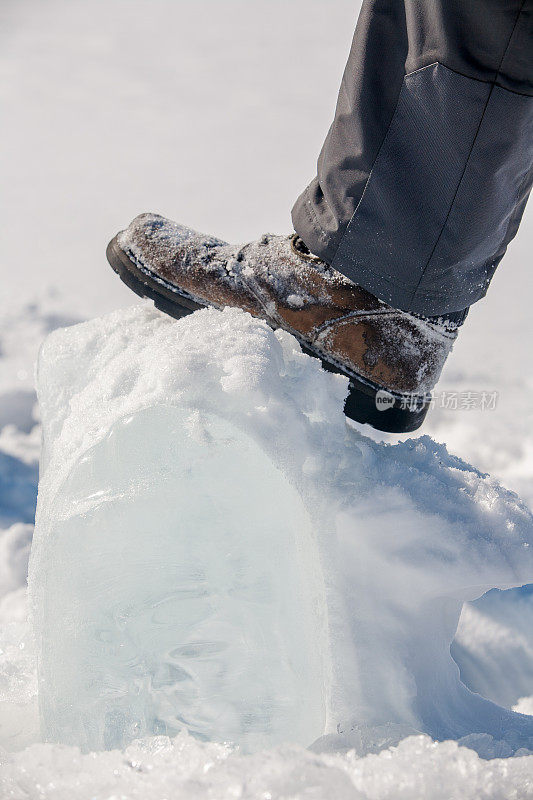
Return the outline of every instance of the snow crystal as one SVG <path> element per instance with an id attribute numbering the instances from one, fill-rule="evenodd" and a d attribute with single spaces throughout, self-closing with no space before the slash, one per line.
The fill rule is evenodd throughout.
<path id="1" fill-rule="evenodd" d="M 301 308 L 304 304 L 304 298 L 300 295 L 295 294 L 291 294 L 286 297 L 288 305 L 297 308 Z"/>

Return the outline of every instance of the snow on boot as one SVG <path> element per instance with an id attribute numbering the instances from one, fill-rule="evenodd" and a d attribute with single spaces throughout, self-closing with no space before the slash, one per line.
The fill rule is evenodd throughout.
<path id="1" fill-rule="evenodd" d="M 321 359 L 325 368 L 348 376 L 351 382 L 344 412 L 351 418 L 385 431 L 405 432 L 415 430 L 422 424 L 430 404 L 431 393 L 457 335 L 457 324 L 424 319 L 390 307 L 313 255 L 298 236 L 278 236 L 267 234 L 257 241 L 239 247 L 194 231 L 155 214 L 142 214 L 110 242 L 106 253 L 110 264 L 128 286 L 140 296 L 151 298 L 159 309 L 178 319 L 202 307 L 237 307 L 265 320 L 274 328 L 282 328 L 297 338 L 305 352 Z"/>

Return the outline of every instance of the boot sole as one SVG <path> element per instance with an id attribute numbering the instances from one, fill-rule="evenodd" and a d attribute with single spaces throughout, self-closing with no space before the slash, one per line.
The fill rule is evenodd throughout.
<path id="1" fill-rule="evenodd" d="M 422 425 L 429 408 L 429 402 L 427 398 L 388 392 L 390 405 L 382 410 L 377 407 L 376 398 L 379 391 L 383 392 L 382 387 L 348 371 L 339 364 L 327 358 L 302 338 L 294 330 L 288 331 L 297 338 L 304 352 L 311 356 L 320 360 L 325 370 L 348 377 L 349 381 L 349 390 L 345 403 L 344 412 L 347 417 L 359 423 L 368 424 L 379 431 L 395 433 L 405 433 L 415 431 Z M 109 264 L 127 286 L 140 297 L 152 300 L 156 308 L 176 319 L 180 319 L 198 310 L 215 305 L 194 297 L 152 273 L 141 269 L 118 244 L 118 238 L 116 235 L 108 244 L 106 254 Z M 280 327 L 265 319 L 273 328 Z"/>

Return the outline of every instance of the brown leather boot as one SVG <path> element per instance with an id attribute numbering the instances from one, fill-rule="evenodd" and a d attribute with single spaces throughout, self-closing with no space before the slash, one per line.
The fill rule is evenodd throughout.
<path id="1" fill-rule="evenodd" d="M 325 368 L 349 376 L 351 386 L 344 412 L 355 420 L 368 423 L 381 430 L 401 432 L 412 431 L 420 426 L 428 410 L 431 393 L 457 335 L 456 325 L 424 320 L 388 306 L 310 253 L 299 237 L 266 235 L 257 241 L 243 246 L 233 246 L 212 237 L 201 234 L 154 214 L 142 214 L 110 242 L 107 252 L 108 261 L 125 283 L 138 294 L 153 299 L 158 308 L 178 318 L 205 306 L 241 308 L 266 321 L 274 328 L 283 328 L 295 336 L 306 352 L 321 359 Z"/>

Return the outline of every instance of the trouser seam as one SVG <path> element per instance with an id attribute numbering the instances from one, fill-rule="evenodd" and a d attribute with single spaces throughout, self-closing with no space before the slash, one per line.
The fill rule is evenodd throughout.
<path id="1" fill-rule="evenodd" d="M 424 66 L 410 72 L 405 73 L 404 77 L 410 77 L 419 73 L 433 66 L 440 65 L 446 67 L 446 69 L 455 74 L 476 82 L 489 85 L 493 87 L 499 88 L 510 93 L 529 98 L 533 96 L 533 87 L 531 94 L 527 92 L 521 92 L 507 87 L 498 82 L 498 77 L 500 73 L 500 68 L 506 54 L 522 10 L 520 9 L 519 14 L 509 40 L 506 46 L 506 49 L 502 58 L 495 77 L 491 80 L 486 80 L 482 78 L 476 77 L 451 67 L 443 61 L 434 61 Z"/>
<path id="2" fill-rule="evenodd" d="M 336 258 L 339 249 L 347 233 L 351 221 L 356 215 L 365 195 L 368 186 L 374 170 L 375 165 L 380 155 L 395 117 L 396 113 L 404 87 L 404 79 L 403 79 L 392 114 L 375 157 L 372 163 L 363 191 L 351 218 L 346 225 L 343 235 L 340 238 L 330 263 L 333 264 Z"/>
<path id="3" fill-rule="evenodd" d="M 517 206 L 524 187 L 529 178 L 529 171 L 526 171 L 523 178 L 518 187 L 518 188 L 513 206 L 513 212 L 510 214 L 508 223 L 506 227 L 505 233 L 499 246 L 506 241 L 512 223 L 515 217 L 516 209 Z"/>
<path id="4" fill-rule="evenodd" d="M 476 144 L 478 140 L 481 128 L 486 115 L 487 109 L 491 100 L 501 68 L 510 45 L 525 4 L 525 0 L 522 0 L 521 4 L 495 74 L 494 79 L 490 84 L 490 89 L 484 105 L 482 113 L 460 178 L 455 192 L 442 227 L 429 257 L 417 283 L 410 302 L 412 303 L 415 299 L 434 255 L 447 225 L 459 193 Z"/>

